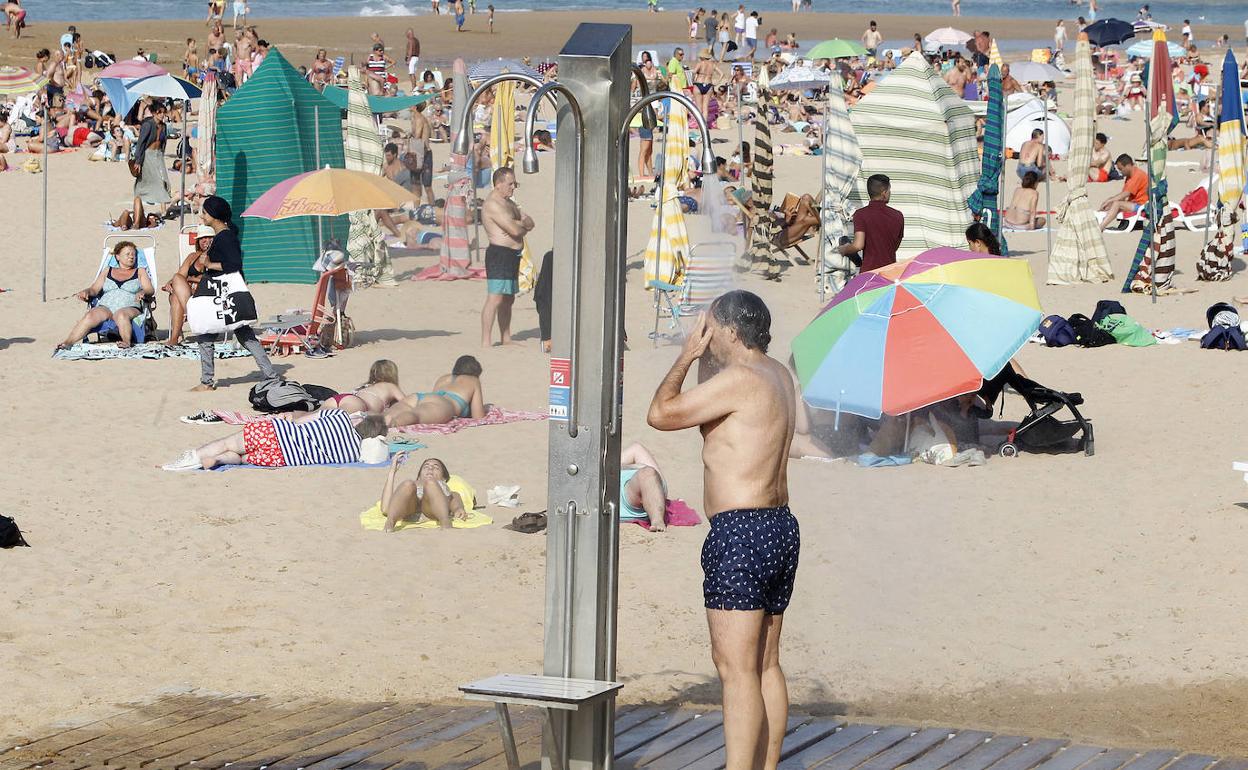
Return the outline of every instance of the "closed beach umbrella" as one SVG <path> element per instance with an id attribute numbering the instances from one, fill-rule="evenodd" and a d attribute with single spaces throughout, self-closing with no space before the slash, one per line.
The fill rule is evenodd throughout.
<path id="1" fill-rule="evenodd" d="M 1232 273 L 1231 267 L 1237 218 L 1241 209 L 1245 184 L 1245 124 L 1242 93 L 1238 66 L 1233 52 L 1228 49 L 1224 59 L 1221 88 L 1221 108 L 1218 121 L 1217 151 L 1218 169 L 1217 183 L 1218 203 L 1217 233 L 1205 247 L 1197 266 L 1198 280 L 1220 281 L 1228 280 Z"/>
<path id="2" fill-rule="evenodd" d="M 497 58 L 492 60 L 485 60 L 474 65 L 468 72 L 469 79 L 473 81 L 481 81 L 504 73 L 523 74 L 542 81 L 543 75 L 533 68 L 519 61 L 512 59 Z"/>
<path id="3" fill-rule="evenodd" d="M 383 163 L 383 147 L 372 112 L 369 107 L 361 72 L 357 66 L 351 65 L 348 70 L 348 102 L 344 148 L 346 169 L 380 176 Z M 350 213 L 347 249 L 348 257 L 364 265 L 366 274 L 375 281 L 393 281 L 393 271 L 388 261 L 381 228 L 373 211 L 364 210 Z"/>
<path id="4" fill-rule="evenodd" d="M 995 37 L 990 41 L 990 49 L 988 53 L 989 61 L 989 66 L 996 66 L 999 68 L 1004 68 L 1004 63 L 998 48 Z"/>
<path id="5" fill-rule="evenodd" d="M 963 31 L 950 27 L 943 27 L 935 30 L 928 34 L 923 40 L 925 47 L 938 48 L 942 46 L 946 46 L 955 47 L 963 45 L 972 38 L 972 35 Z"/>
<path id="6" fill-rule="evenodd" d="M 983 137 L 983 153 L 981 163 L 981 173 L 975 190 L 968 202 L 971 212 L 990 227 L 1001 243 L 1003 254 L 1008 253 L 1001 229 L 999 210 L 1000 177 L 1004 159 L 1005 109 L 1000 68 L 993 64 L 988 71 L 988 90 L 987 113 Z"/>
<path id="7" fill-rule="evenodd" d="M 28 68 L 12 66 L 2 66 L 0 70 L 0 95 L 20 95 L 37 91 L 47 83 L 47 78 L 34 72 Z"/>
<path id="8" fill-rule="evenodd" d="M 494 102 L 490 133 L 490 158 L 494 169 L 514 166 L 515 118 L 515 82 L 507 81 L 497 84 L 494 88 Z"/>
<path id="9" fill-rule="evenodd" d="M 129 79 L 168 74 L 166 69 L 146 60 L 129 59 L 116 62 L 95 74 L 97 78 L 110 78 Z"/>
<path id="10" fill-rule="evenodd" d="M 867 55 L 867 49 L 859 42 L 834 38 L 815 45 L 804 57 L 811 60 L 847 58 L 859 57 Z"/>
<path id="11" fill-rule="evenodd" d="M 1039 326 L 1042 313 L 1028 261 L 939 247 L 910 260 L 863 273 L 852 279 L 793 341 L 792 350 L 805 401 L 816 408 L 843 411 L 878 420 L 883 414 L 900 415 L 976 390 L 988 379 L 999 373 Z"/>
<path id="12" fill-rule="evenodd" d="M 305 216 L 338 216 L 356 211 L 397 208 L 412 198 L 410 192 L 383 176 L 366 172 L 329 167 L 297 175 L 283 181 L 268 190 L 243 212 L 243 216 L 275 220 Z"/>
<path id="13" fill-rule="evenodd" d="M 444 275 L 468 275 L 467 270 L 470 263 L 468 227 L 467 200 L 472 191 L 472 180 L 467 171 L 467 156 L 451 152 L 450 165 L 447 177 L 447 190 L 442 243 L 440 254 L 440 266 Z M 459 127 L 469 96 L 467 67 L 461 58 L 456 58 L 452 66 L 452 115 L 451 126 Z M 455 135 L 451 136 L 451 146 L 455 147 Z"/>
<path id="14" fill-rule="evenodd" d="M 1102 233 L 1095 219 L 1087 191 L 1087 170 L 1090 166 L 1093 148 L 1095 103 L 1096 97 L 1090 45 L 1086 36 L 1081 34 L 1077 42 L 1074 61 L 1075 83 L 1071 145 L 1068 165 L 1071 170 L 1068 181 L 1068 193 L 1057 210 L 1056 218 L 1061 224 L 1048 265 L 1047 284 L 1072 284 L 1082 282 L 1104 282 L 1113 278 Z"/>
<path id="15" fill-rule="evenodd" d="M 1147 40 L 1142 40 L 1135 43 L 1126 49 L 1127 56 L 1149 59 L 1153 57 L 1156 49 L 1153 41 Z M 1181 45 L 1171 42 L 1166 43 L 1166 50 L 1169 56 L 1173 58 L 1184 56 L 1185 52 Z"/>
<path id="16" fill-rule="evenodd" d="M 1097 47 L 1102 47 L 1115 45 L 1135 37 L 1135 29 L 1133 24 L 1114 18 L 1099 20 L 1085 27 L 1084 32 L 1088 37 L 1090 44 Z"/>
<path id="17" fill-rule="evenodd" d="M 218 87 L 215 74 L 210 70 L 205 74 L 203 91 L 200 104 L 197 128 L 198 149 L 197 154 L 200 179 L 212 178 L 215 173 L 215 147 L 217 100 Z"/>
<path id="18" fill-rule="evenodd" d="M 1172 213 L 1168 205 L 1168 182 L 1165 169 L 1168 153 L 1168 135 L 1177 123 L 1171 64 L 1164 31 L 1158 28 L 1153 34 L 1154 52 L 1148 72 L 1148 100 L 1149 110 L 1148 131 L 1149 215 L 1122 292 L 1153 293 L 1170 288 L 1175 264 L 1175 236 Z"/>
<path id="19" fill-rule="evenodd" d="M 853 263 L 837 251 L 841 237 L 849 234 L 851 209 L 849 198 L 857 179 L 862 162 L 862 155 L 845 103 L 841 78 L 835 73 L 829 86 L 827 108 L 823 136 L 822 160 L 823 164 L 823 205 L 821 211 L 821 272 L 825 277 L 820 286 L 821 294 L 826 286 L 838 292 L 852 276 Z"/>
<path id="20" fill-rule="evenodd" d="M 772 204 L 774 188 L 773 161 L 773 150 L 770 129 L 765 119 L 761 115 L 756 118 L 753 161 L 751 166 L 752 202 L 757 215 L 755 216 L 748 250 L 739 257 L 738 269 L 744 272 L 761 263 L 766 263 L 765 273 L 768 278 L 778 279 L 782 268 L 779 261 L 774 259 L 772 242 L 778 229 L 774 219 L 768 215 Z"/>
<path id="21" fill-rule="evenodd" d="M 645 283 L 656 280 L 671 284 L 680 284 L 683 280 L 689 252 L 689 238 L 679 200 L 680 190 L 686 176 L 689 151 L 688 116 L 684 106 L 668 101 L 666 133 L 663 151 L 663 171 L 659 200 L 644 257 Z"/>

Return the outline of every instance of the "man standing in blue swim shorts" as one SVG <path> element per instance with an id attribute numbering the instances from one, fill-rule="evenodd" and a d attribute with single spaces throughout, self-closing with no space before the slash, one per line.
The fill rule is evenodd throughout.
<path id="1" fill-rule="evenodd" d="M 779 639 L 798 564 L 800 537 L 798 523 L 788 508 L 787 455 L 794 431 L 796 400 L 792 379 L 783 365 L 768 356 L 770 313 L 759 296 L 739 289 L 720 296 L 701 318 L 651 402 L 647 420 L 652 427 L 669 432 L 698 426 L 704 439 L 704 505 L 711 524 L 701 557 L 712 657 L 722 683 L 727 770 L 776 769 L 788 714 L 787 686 L 779 662 Z M 682 393 L 683 382 L 695 360 L 699 362 L 698 385 Z"/>

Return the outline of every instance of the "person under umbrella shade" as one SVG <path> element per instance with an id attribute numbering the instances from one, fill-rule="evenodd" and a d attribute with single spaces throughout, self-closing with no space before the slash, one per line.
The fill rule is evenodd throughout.
<path id="1" fill-rule="evenodd" d="M 854 273 L 854 266 L 848 257 L 841 255 L 837 249 L 841 238 L 848 235 L 849 220 L 852 210 L 849 199 L 862 164 L 862 156 L 844 99 L 842 81 L 839 74 L 833 74 L 828 91 L 828 102 L 823 135 L 823 172 L 824 204 L 821 211 L 821 267 L 827 287 L 835 292 L 840 290 Z"/>
<path id="2" fill-rule="evenodd" d="M 675 285 L 683 282 L 689 251 L 689 239 L 680 200 L 680 189 L 687 177 L 689 146 L 688 114 L 684 107 L 674 102 L 667 101 L 666 133 L 663 151 L 659 200 L 644 257 L 644 273 L 647 287 L 652 280 Z"/>
<path id="3" fill-rule="evenodd" d="M 942 247 L 924 252 L 911 260 L 858 274 L 792 342 L 792 351 L 805 402 L 817 408 L 848 412 L 877 420 L 884 414 L 900 415 L 979 389 L 984 379 L 996 376 L 1039 326 L 1042 314 L 1028 261 Z"/>
<path id="4" fill-rule="evenodd" d="M 1104 282 L 1112 279 L 1113 275 L 1101 230 L 1097 225 L 1087 193 L 1087 169 L 1091 162 L 1094 135 L 1095 89 L 1090 45 L 1086 35 L 1081 33 L 1077 41 L 1074 61 L 1075 81 L 1071 149 L 1069 157 L 1068 193 L 1055 214 L 1061 225 L 1049 262 L 1046 282 L 1050 284 L 1070 284 L 1082 282 Z"/>
<path id="5" fill-rule="evenodd" d="M 984 129 L 981 173 L 975 190 L 968 200 L 971 213 L 989 226 L 1000 243 L 1002 254 L 1009 254 L 1001 230 L 999 207 L 1000 180 L 1004 157 L 1005 106 L 1000 67 L 991 64 L 988 75 L 988 90 L 987 115 Z"/>
<path id="6" fill-rule="evenodd" d="M 348 70 L 348 103 L 344 149 L 346 169 L 377 175 L 381 175 L 383 151 L 381 139 L 377 132 L 375 120 L 368 106 L 367 95 L 361 72 L 357 66 L 351 65 Z M 368 277 L 379 285 L 390 286 L 396 285 L 380 225 L 373 210 L 353 211 L 349 216 L 350 226 L 347 245 L 348 258 L 365 266 L 364 271 Z"/>
<path id="7" fill-rule="evenodd" d="M 1198 281 L 1225 281 L 1231 277 L 1236 225 L 1243 207 L 1243 192 L 1245 185 L 1245 125 L 1242 94 L 1238 66 L 1232 51 L 1228 50 L 1224 58 L 1221 89 L 1221 108 L 1218 123 L 1217 146 L 1218 171 L 1217 184 L 1218 195 L 1217 230 L 1213 238 L 1204 248 L 1196 267 Z"/>
<path id="8" fill-rule="evenodd" d="M 1148 131 L 1149 215 L 1132 264 L 1122 291 L 1141 293 L 1170 290 L 1174 271 L 1176 250 L 1173 214 L 1168 204 L 1168 182 L 1165 169 L 1168 152 L 1168 135 L 1178 122 L 1170 60 L 1164 30 L 1156 29 L 1153 36 L 1154 54 L 1148 71 L 1148 94 L 1149 114 Z"/>

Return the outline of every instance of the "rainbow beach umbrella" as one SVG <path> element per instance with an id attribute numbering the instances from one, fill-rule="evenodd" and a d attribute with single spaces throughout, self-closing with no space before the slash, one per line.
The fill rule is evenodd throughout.
<path id="1" fill-rule="evenodd" d="M 364 210 L 397 208 L 412 198 L 411 193 L 385 177 L 367 172 L 327 168 L 297 175 L 282 181 L 261 195 L 242 215 L 273 220 L 302 216 L 336 216 Z"/>
<path id="2" fill-rule="evenodd" d="M 1024 261 L 944 247 L 928 250 L 913 259 L 864 273 L 853 278 L 794 340 L 792 350 L 805 401 L 812 406 L 878 419 L 882 414 L 901 415 L 956 396 L 976 391 L 985 379 L 995 376 L 1038 328 L 1042 315 L 1030 266 Z"/>
<path id="3" fill-rule="evenodd" d="M 34 72 L 28 68 L 12 66 L 2 66 L 0 70 L 0 95 L 19 95 L 37 91 L 47 83 L 47 78 Z"/>

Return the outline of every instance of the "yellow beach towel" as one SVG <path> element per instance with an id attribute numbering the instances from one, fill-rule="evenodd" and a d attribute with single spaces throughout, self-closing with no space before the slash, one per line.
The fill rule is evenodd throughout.
<path id="1" fill-rule="evenodd" d="M 475 503 L 475 490 L 458 475 L 452 475 L 446 484 L 452 491 L 459 494 L 468 513 L 467 520 L 453 520 L 453 528 L 474 528 L 492 524 L 494 519 L 481 512 L 473 510 Z M 384 529 L 386 518 L 378 502 L 360 514 L 361 525 L 367 530 L 380 531 Z M 396 524 L 395 531 L 406 529 L 437 529 L 438 523 L 429 519 L 418 523 L 408 522 L 400 522 Z"/>

